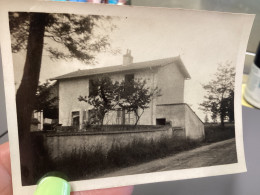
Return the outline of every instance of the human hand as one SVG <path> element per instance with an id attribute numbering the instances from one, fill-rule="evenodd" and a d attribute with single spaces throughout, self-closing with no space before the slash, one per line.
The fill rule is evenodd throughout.
<path id="1" fill-rule="evenodd" d="M 9 147 L 9 143 L 5 143 L 1 145 L 0 146 L 0 194 L 3 195 L 12 195 L 12 184 L 11 171 L 10 154 Z"/>
<path id="2" fill-rule="evenodd" d="M 133 187 L 131 186 L 127 186 L 129 187 L 122 187 L 106 189 L 96 190 L 87 191 L 77 192 L 72 192 L 71 195 L 131 195 L 133 190 Z"/>
<path id="3" fill-rule="evenodd" d="M 10 156 L 9 143 L 3 143 L 5 144 L 0 145 L 0 194 L 3 195 L 12 195 L 12 186 L 11 169 Z M 128 187 L 123 187 L 107 189 L 96 190 L 77 192 L 72 192 L 71 195 L 131 195 L 133 190 L 133 189 L 132 185 Z"/>

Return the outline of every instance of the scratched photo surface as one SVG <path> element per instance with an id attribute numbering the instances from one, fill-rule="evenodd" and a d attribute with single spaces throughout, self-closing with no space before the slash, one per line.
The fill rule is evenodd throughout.
<path id="1" fill-rule="evenodd" d="M 14 95 L 17 118 L 17 129 L 8 135 L 17 134 L 19 151 L 17 167 L 19 171 L 16 175 L 21 186 L 33 186 L 47 172 L 57 172 L 75 185 L 76 190 L 88 189 L 88 187 L 79 187 L 86 181 L 101 181 L 94 188 L 112 187 L 126 185 L 241 172 L 245 170 L 240 109 L 234 110 L 241 103 L 235 100 L 240 97 L 237 83 L 241 80 L 244 55 L 253 18 L 251 15 L 233 14 L 202 11 L 147 8 L 116 8 L 112 15 L 110 6 L 84 5 L 90 12 L 79 11 L 67 12 L 68 6 L 64 6 L 62 12 L 54 9 L 50 12 L 37 8 L 33 12 L 12 10 L 8 12 L 9 36 L 11 45 L 3 45 L 10 48 L 10 56 L 13 61 L 10 76 L 12 87 L 5 92 Z M 126 182 L 119 182 L 122 177 Z M 152 180 L 147 179 L 151 173 Z M 110 185 L 103 184 L 110 181 Z M 136 9 L 135 15 L 132 9 Z"/>

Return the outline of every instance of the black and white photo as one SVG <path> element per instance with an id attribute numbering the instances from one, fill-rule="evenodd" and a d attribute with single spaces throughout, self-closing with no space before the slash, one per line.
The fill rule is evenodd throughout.
<path id="1" fill-rule="evenodd" d="M 49 172 L 57 172 L 63 174 L 71 183 L 74 190 L 94 189 L 172 180 L 184 179 L 242 172 L 246 170 L 244 157 L 240 99 L 243 61 L 253 19 L 252 15 L 173 9 L 134 7 L 120 7 L 101 5 L 75 5 L 59 3 L 53 3 L 50 11 L 48 2 L 41 2 L 31 10 L 27 9 L 32 5 L 26 4 L 21 7 L 3 9 L 6 14 L 0 21 L 5 30 L 1 34 L 1 47 L 3 59 L 4 79 L 7 104 L 8 126 L 11 146 L 12 167 L 17 166 L 11 173 L 15 175 L 14 186 L 16 192 L 20 189 L 29 192 L 43 175 Z"/>

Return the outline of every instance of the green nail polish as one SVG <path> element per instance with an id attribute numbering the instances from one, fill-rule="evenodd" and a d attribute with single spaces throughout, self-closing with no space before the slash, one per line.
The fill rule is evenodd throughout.
<path id="1" fill-rule="evenodd" d="M 34 194 L 35 195 L 70 195 L 70 187 L 69 183 L 65 180 L 58 177 L 49 176 L 44 178 L 39 182 L 36 190 Z"/>

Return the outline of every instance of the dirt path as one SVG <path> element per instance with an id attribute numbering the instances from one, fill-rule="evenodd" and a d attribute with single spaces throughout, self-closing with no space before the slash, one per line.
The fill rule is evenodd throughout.
<path id="1" fill-rule="evenodd" d="M 235 143 L 235 139 L 232 139 L 220 142 L 198 148 L 161 159 L 154 160 L 152 161 L 135 166 L 124 168 L 114 172 L 100 176 L 103 177 L 110 177 L 124 175 L 129 175 L 136 174 L 153 172 L 158 171 L 164 171 L 181 169 L 201 167 L 217 165 L 226 164 L 236 163 L 237 161 L 236 148 Z"/>

